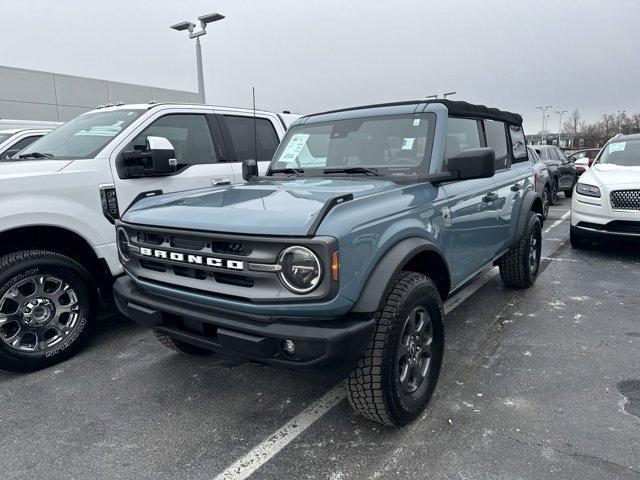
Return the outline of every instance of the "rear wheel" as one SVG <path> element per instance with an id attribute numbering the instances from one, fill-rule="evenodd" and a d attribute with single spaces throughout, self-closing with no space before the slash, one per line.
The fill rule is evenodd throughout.
<path id="1" fill-rule="evenodd" d="M 504 284 L 509 287 L 520 288 L 529 288 L 535 281 L 539 270 L 541 255 L 541 223 L 539 217 L 535 212 L 531 211 L 522 236 L 517 245 L 513 247 L 504 255 L 500 259 L 498 263 L 501 277 Z"/>
<path id="2" fill-rule="evenodd" d="M 204 356 L 213 353 L 212 351 L 195 346 L 178 340 L 163 332 L 153 330 L 154 333 L 159 342 L 168 348 L 180 353 L 196 356 Z"/>
<path id="3" fill-rule="evenodd" d="M 549 203 L 551 206 L 556 205 L 558 198 L 558 180 L 559 179 L 556 178 L 552 179 L 551 186 Z"/>
<path id="4" fill-rule="evenodd" d="M 547 216 L 548 216 L 550 200 L 550 188 L 547 184 L 543 189 L 542 197 L 543 215 L 542 213 L 543 220 L 546 220 Z"/>
<path id="5" fill-rule="evenodd" d="M 377 321 L 376 329 L 362 357 L 346 381 L 349 402 L 356 412 L 365 417 L 385 425 L 398 426 L 406 424 L 420 415 L 432 395 L 438 381 L 444 350 L 443 306 L 438 290 L 433 281 L 424 275 L 412 272 L 402 272 L 392 280 L 393 284 L 381 309 L 374 314 Z"/>
<path id="6" fill-rule="evenodd" d="M 85 268 L 70 258 L 54 252 L 35 250 L 10 253 L 0 259 L 0 369 L 12 371 L 33 371 L 55 364 L 72 356 L 88 338 L 90 328 L 97 314 L 97 300 L 96 287 Z"/>

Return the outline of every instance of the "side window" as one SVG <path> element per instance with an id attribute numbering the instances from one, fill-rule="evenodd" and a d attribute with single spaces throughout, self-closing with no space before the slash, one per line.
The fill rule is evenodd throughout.
<path id="1" fill-rule="evenodd" d="M 481 147 L 480 136 L 477 120 L 453 117 L 449 117 L 448 122 L 446 143 L 445 152 L 445 160 L 462 150 L 469 148 L 477 148 Z"/>
<path id="2" fill-rule="evenodd" d="M 224 117 L 235 155 L 235 160 L 241 162 L 247 159 L 255 159 L 259 161 L 270 161 L 279 144 L 279 140 L 275 130 L 272 124 L 267 118 L 255 118 L 255 137 L 254 134 L 254 117 L 230 116 L 224 116 Z"/>
<path id="3" fill-rule="evenodd" d="M 510 125 L 509 129 L 511 141 L 512 151 L 513 158 L 515 163 L 526 161 L 528 159 L 525 136 L 522 127 L 514 125 Z"/>
<path id="4" fill-rule="evenodd" d="M 554 160 L 559 160 L 559 158 L 555 148 L 547 148 L 549 149 L 545 149 L 546 153 L 547 154 L 549 159 Z"/>
<path id="5" fill-rule="evenodd" d="M 146 146 L 146 140 L 148 136 L 155 136 L 167 138 L 174 147 L 176 159 L 179 165 L 208 164 L 217 162 L 213 141 L 205 115 L 197 114 L 169 114 L 158 119 L 146 128 L 137 136 L 125 150 L 135 149 L 144 150 Z"/>
<path id="6" fill-rule="evenodd" d="M 567 158 L 562 150 L 558 148 L 556 148 L 556 153 L 563 164 L 569 163 L 568 162 Z"/>
<path id="7" fill-rule="evenodd" d="M 496 171 L 508 168 L 509 164 L 508 151 L 505 124 L 502 122 L 490 120 L 484 120 L 484 125 L 487 143 L 487 146 L 493 148 L 495 152 L 495 169 Z"/>
<path id="8" fill-rule="evenodd" d="M 547 160 L 548 158 L 548 157 L 545 152 L 545 149 L 535 149 L 536 152 L 541 160 Z"/>
<path id="9" fill-rule="evenodd" d="M 10 157 L 14 155 L 22 150 L 41 137 L 40 134 L 36 136 L 32 136 L 26 137 L 20 140 L 11 146 L 10 149 L 5 152 L 5 156 Z"/>
<path id="10" fill-rule="evenodd" d="M 534 164 L 539 162 L 539 158 L 535 151 L 528 149 L 529 157 L 530 161 Z"/>

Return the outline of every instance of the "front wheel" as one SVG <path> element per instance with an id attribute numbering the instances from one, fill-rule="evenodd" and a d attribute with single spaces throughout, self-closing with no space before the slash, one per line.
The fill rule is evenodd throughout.
<path id="1" fill-rule="evenodd" d="M 392 426 L 400 426 L 408 423 L 420 415 L 432 395 L 438 381 L 444 350 L 443 306 L 438 290 L 433 281 L 424 275 L 412 272 L 401 272 L 395 279 L 383 305 L 374 315 L 377 325 L 364 354 L 345 382 L 349 402 L 357 413 L 376 422 Z"/>
<path id="2" fill-rule="evenodd" d="M 153 330 L 156 337 L 159 342 L 166 347 L 177 352 L 189 355 L 198 356 L 205 356 L 213 353 L 212 351 L 180 341 L 165 333 L 157 330 Z"/>
<path id="3" fill-rule="evenodd" d="M 569 199 L 572 198 L 573 192 L 573 190 L 566 190 L 568 191 L 564 191 L 564 193 L 565 197 Z"/>
<path id="4" fill-rule="evenodd" d="M 502 256 L 498 262 L 499 269 L 502 281 L 507 287 L 522 288 L 527 288 L 533 285 L 539 271 L 541 255 L 541 223 L 537 213 L 530 211 L 528 219 L 523 233 L 518 243 Z"/>
<path id="5" fill-rule="evenodd" d="M 53 252 L 37 250 L 14 252 L 0 258 L 0 369 L 18 372 L 35 371 L 65 360 L 74 354 L 86 340 L 89 334 L 89 328 L 95 319 L 97 310 L 96 288 L 85 268 L 69 257 Z"/>
<path id="6" fill-rule="evenodd" d="M 558 190 L 559 186 L 558 183 L 558 179 L 554 178 L 553 180 L 552 178 L 551 186 L 549 204 L 552 206 L 556 205 L 556 204 L 558 200 Z"/>

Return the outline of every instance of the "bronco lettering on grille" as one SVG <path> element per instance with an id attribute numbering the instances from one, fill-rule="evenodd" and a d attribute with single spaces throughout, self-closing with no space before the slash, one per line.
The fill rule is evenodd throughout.
<path id="1" fill-rule="evenodd" d="M 165 250 L 153 249 L 145 247 L 140 247 L 140 254 L 144 256 L 160 259 L 169 260 L 195 265 L 205 265 L 211 267 L 228 269 L 233 270 L 244 270 L 244 262 L 236 260 L 224 259 L 212 257 L 205 257 L 201 255 L 186 254 L 178 252 L 173 252 Z"/>

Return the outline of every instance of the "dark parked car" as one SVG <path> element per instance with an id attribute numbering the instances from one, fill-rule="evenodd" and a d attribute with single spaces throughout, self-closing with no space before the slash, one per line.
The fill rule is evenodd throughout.
<path id="1" fill-rule="evenodd" d="M 567 158 L 562 150 L 552 145 L 534 145 L 533 147 L 540 158 L 548 167 L 551 181 L 550 204 L 553 205 L 557 202 L 558 193 L 562 190 L 567 198 L 571 198 L 578 176 L 576 172 L 576 168 Z"/>

